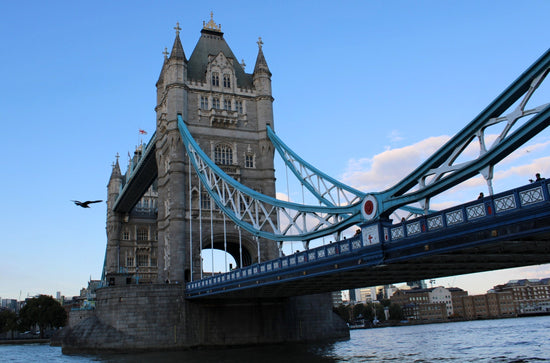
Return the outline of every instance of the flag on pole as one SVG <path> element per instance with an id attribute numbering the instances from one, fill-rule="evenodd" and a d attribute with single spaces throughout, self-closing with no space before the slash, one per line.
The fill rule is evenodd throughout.
<path id="1" fill-rule="evenodd" d="M 141 129 L 139 129 L 139 133 L 143 135 L 146 135 L 147 133 L 145 130 Z"/>

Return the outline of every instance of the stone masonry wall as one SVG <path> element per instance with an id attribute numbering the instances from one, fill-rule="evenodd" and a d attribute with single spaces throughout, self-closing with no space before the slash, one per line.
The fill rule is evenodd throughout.
<path id="1" fill-rule="evenodd" d="M 95 315 L 81 319 L 77 322 L 71 321 L 62 338 L 63 352 L 84 352 L 183 349 L 195 347 L 210 347 L 247 345 L 349 338 L 349 332 L 346 325 L 332 310 L 329 294 L 324 294 L 291 298 L 238 300 L 217 300 L 185 301 L 183 285 L 173 284 L 155 284 L 151 285 L 132 285 L 104 288 L 97 291 L 97 297 Z"/>

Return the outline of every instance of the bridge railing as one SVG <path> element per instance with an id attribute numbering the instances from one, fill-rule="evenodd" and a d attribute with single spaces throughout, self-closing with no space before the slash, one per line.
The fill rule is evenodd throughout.
<path id="1" fill-rule="evenodd" d="M 517 211 L 520 209 L 528 207 L 538 203 L 550 200 L 549 181 L 544 179 L 515 189 L 489 196 L 457 206 L 423 216 L 401 223 L 394 225 L 389 229 L 389 233 L 385 240 L 391 242 L 417 236 L 425 233 L 439 231 L 447 228 L 454 227 L 485 220 L 492 217 Z"/>
<path id="2" fill-rule="evenodd" d="M 229 285 L 249 282 L 272 275 L 279 275 L 290 272 L 299 272 L 308 269 L 317 264 L 327 264 L 334 260 L 340 260 L 347 255 L 352 256 L 360 253 L 363 257 L 370 256 L 364 263 L 375 265 L 383 262 L 381 244 L 396 243 L 413 238 L 421 238 L 430 234 L 444 232 L 449 229 L 483 221 L 494 217 L 516 212 L 524 208 L 528 208 L 537 204 L 550 201 L 550 180 L 544 179 L 518 188 L 472 201 L 467 203 L 396 224 L 389 222 L 378 222 L 362 225 L 363 233 L 350 238 L 268 261 L 236 269 L 226 273 L 222 273 L 186 284 L 187 293 L 193 294 L 199 291 L 207 291 L 212 288 L 218 288 L 222 285 Z M 375 242 L 369 241 L 369 236 L 364 232 L 375 224 L 379 235 Z M 373 249 L 371 254 L 368 249 Z"/>
<path id="3" fill-rule="evenodd" d="M 361 236 L 359 235 L 351 238 L 342 240 L 287 256 L 283 256 L 276 259 L 236 269 L 226 273 L 222 273 L 193 282 L 187 283 L 186 288 L 189 290 L 202 289 L 230 282 L 252 280 L 258 277 L 273 274 L 277 274 L 286 271 L 300 271 L 301 267 L 309 267 L 317 263 L 325 263 L 331 259 L 340 258 L 344 255 L 352 254 L 369 246 L 363 243 Z"/>

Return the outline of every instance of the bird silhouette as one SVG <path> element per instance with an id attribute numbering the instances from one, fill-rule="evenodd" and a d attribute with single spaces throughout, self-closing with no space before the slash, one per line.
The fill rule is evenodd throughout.
<path id="1" fill-rule="evenodd" d="M 90 208 L 89 205 L 89 204 L 102 202 L 102 200 L 88 201 L 86 201 L 82 202 L 77 200 L 73 200 L 71 201 L 75 203 L 75 205 L 79 206 L 83 208 Z"/>

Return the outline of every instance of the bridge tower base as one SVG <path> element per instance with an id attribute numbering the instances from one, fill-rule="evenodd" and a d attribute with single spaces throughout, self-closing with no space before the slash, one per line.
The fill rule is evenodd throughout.
<path id="1" fill-rule="evenodd" d="M 150 285 L 132 285 L 121 287 L 107 287 L 97 291 L 96 309 L 92 312 L 74 311 L 70 314 L 69 324 L 58 337 L 57 344 L 61 345 L 63 353 L 89 353 L 188 349 L 198 347 L 223 347 L 278 343 L 349 339 L 349 330 L 344 321 L 333 312 L 330 294 L 322 294 L 296 297 L 280 298 L 236 300 L 213 300 L 193 301 L 185 300 L 183 286 L 176 284 L 154 284 Z"/>

